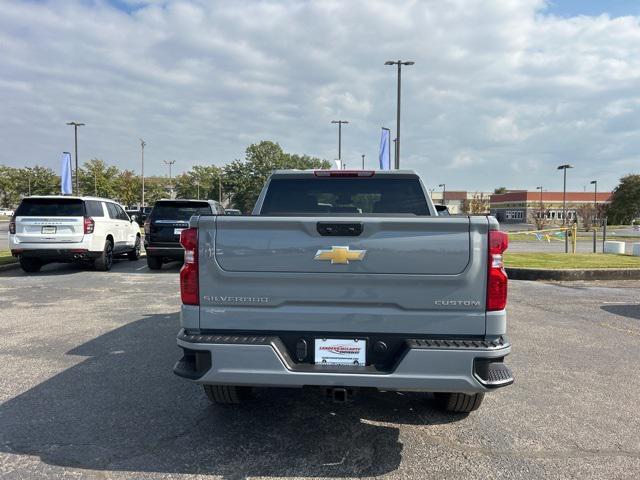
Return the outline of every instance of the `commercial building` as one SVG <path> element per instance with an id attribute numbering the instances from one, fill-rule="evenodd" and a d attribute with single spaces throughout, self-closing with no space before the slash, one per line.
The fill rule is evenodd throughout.
<path id="1" fill-rule="evenodd" d="M 543 215 L 549 224 L 558 224 L 563 222 L 563 192 L 512 190 L 503 193 L 490 195 L 490 213 L 503 223 L 531 223 L 536 216 Z M 593 212 L 593 207 L 605 205 L 611 202 L 612 192 L 601 192 L 596 195 L 592 192 L 566 192 L 566 201 L 567 221 L 572 222 L 581 217 L 581 212 L 588 211 Z"/>
<path id="2" fill-rule="evenodd" d="M 466 213 L 481 214 L 489 212 L 489 207 L 491 192 L 449 191 L 445 192 L 432 190 L 431 193 L 432 200 L 435 204 L 446 205 L 449 211 L 452 215 Z M 444 200 L 443 199 L 444 192 Z"/>

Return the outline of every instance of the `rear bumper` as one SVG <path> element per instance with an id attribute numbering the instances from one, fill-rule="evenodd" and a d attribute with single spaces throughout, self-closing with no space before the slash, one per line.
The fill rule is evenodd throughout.
<path id="1" fill-rule="evenodd" d="M 510 353 L 511 347 L 506 339 L 494 342 L 437 341 L 408 341 L 408 347 L 395 366 L 389 371 L 380 372 L 371 367 L 327 367 L 309 364 L 298 364 L 292 361 L 285 348 L 277 337 L 187 335 L 181 330 L 177 342 L 184 351 L 184 355 L 174 368 L 175 374 L 202 384 L 223 384 L 274 387 L 326 386 L 335 387 L 369 387 L 383 390 L 474 393 L 483 392 L 511 384 L 513 380 L 499 384 L 484 381 L 478 373 L 487 362 L 499 362 Z"/>
<path id="2" fill-rule="evenodd" d="M 58 261 L 62 262 L 91 259 L 95 258 L 101 254 L 101 252 L 92 252 L 82 248 L 39 248 L 37 249 L 13 249 L 12 252 L 13 256 L 25 258 L 37 258 L 46 261 Z"/>
<path id="3" fill-rule="evenodd" d="M 145 249 L 147 256 L 166 257 L 166 258 L 183 259 L 184 257 L 184 249 L 180 246 L 157 246 L 153 244 L 149 244 L 145 242 Z"/>

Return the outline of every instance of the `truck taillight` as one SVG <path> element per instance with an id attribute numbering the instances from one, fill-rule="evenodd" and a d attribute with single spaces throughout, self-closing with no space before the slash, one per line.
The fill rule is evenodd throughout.
<path id="1" fill-rule="evenodd" d="M 95 224 L 94 220 L 90 217 L 85 217 L 84 220 L 84 234 L 91 234 L 94 232 Z"/>
<path id="2" fill-rule="evenodd" d="M 9 233 L 11 234 L 15 234 L 16 232 L 16 227 L 15 214 L 11 219 L 9 223 Z"/>
<path id="3" fill-rule="evenodd" d="M 503 257 L 503 253 L 508 247 L 508 236 L 505 232 L 497 231 L 489 231 L 488 244 L 489 242 L 488 257 L 488 267 L 487 298 L 486 307 L 487 311 L 497 311 L 502 310 L 506 307 L 507 299 L 507 289 L 508 279 L 504 268 Z"/>
<path id="4" fill-rule="evenodd" d="M 184 249 L 184 263 L 180 271 L 180 286 L 182 303 L 188 305 L 199 305 L 199 286 L 198 263 L 198 230 L 195 228 L 189 228 L 182 231 L 180 235 L 180 242 Z"/>

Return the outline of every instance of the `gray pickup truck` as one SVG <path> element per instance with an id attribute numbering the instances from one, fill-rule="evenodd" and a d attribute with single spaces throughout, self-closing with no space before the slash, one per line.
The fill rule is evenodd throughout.
<path id="1" fill-rule="evenodd" d="M 227 404 L 239 403 L 254 387 L 322 387 L 335 401 L 345 401 L 357 389 L 371 388 L 388 391 L 434 392 L 437 403 L 447 411 L 469 412 L 479 408 L 485 393 L 513 383 L 513 375 L 503 361 L 511 348 L 506 332 L 507 279 L 501 258 L 508 239 L 492 216 L 439 216 L 419 177 L 412 171 L 318 171 L 275 171 L 266 182 L 251 216 L 194 216 L 180 238 L 185 250 L 185 263 L 180 274 L 182 304 L 180 330 L 176 341 L 184 354 L 174 367 L 175 374 L 203 385 L 211 402 Z"/>

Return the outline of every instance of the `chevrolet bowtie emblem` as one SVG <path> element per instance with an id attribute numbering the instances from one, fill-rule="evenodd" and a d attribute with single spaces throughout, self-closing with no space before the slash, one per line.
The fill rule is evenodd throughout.
<path id="1" fill-rule="evenodd" d="M 330 260 L 332 264 L 349 264 L 350 261 L 362 261 L 367 250 L 350 250 L 349 246 L 332 246 L 332 248 L 327 250 L 318 250 L 313 260 Z"/>

